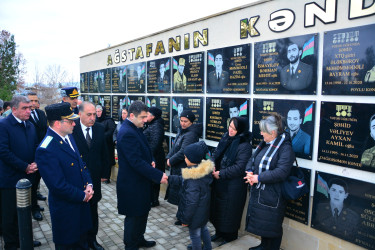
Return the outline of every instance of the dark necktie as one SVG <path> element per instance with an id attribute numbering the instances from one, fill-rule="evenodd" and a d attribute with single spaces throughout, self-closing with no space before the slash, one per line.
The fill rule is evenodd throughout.
<path id="1" fill-rule="evenodd" d="M 338 213 L 338 209 L 336 207 L 334 210 L 334 218 L 336 223 L 338 220 L 338 215 L 339 217 Z"/>
<path id="2" fill-rule="evenodd" d="M 35 110 L 32 110 L 31 112 L 33 115 L 34 121 L 37 122 L 38 122 L 39 119 L 38 118 L 36 114 Z"/>
<path id="3" fill-rule="evenodd" d="M 86 134 L 86 141 L 89 148 L 90 148 L 91 144 L 91 138 L 89 133 L 90 129 L 91 128 L 86 128 L 87 133 Z"/>
<path id="4" fill-rule="evenodd" d="M 217 75 L 218 77 L 218 81 L 220 78 L 220 73 L 218 73 Z"/>
<path id="5" fill-rule="evenodd" d="M 292 65 L 291 70 L 291 75 L 293 78 L 294 74 L 294 67 Z"/>

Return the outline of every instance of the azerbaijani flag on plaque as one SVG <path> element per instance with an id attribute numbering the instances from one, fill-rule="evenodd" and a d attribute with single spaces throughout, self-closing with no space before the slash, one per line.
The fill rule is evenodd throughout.
<path id="1" fill-rule="evenodd" d="M 178 68 L 178 64 L 177 59 L 176 61 L 173 57 L 173 69 L 177 70 Z"/>
<path id="2" fill-rule="evenodd" d="M 149 98 L 147 98 L 147 106 L 150 107 L 151 107 L 151 103 Z"/>
<path id="3" fill-rule="evenodd" d="M 173 109 L 177 111 L 178 110 L 177 107 L 177 103 L 174 98 L 173 100 L 172 98 L 172 105 Z"/>
<path id="4" fill-rule="evenodd" d="M 303 52 L 301 58 L 302 59 L 307 56 L 309 55 L 313 55 L 314 53 L 314 36 L 304 44 L 303 48 Z"/>
<path id="5" fill-rule="evenodd" d="M 145 72 L 145 68 L 146 64 L 144 63 L 141 69 L 141 74 L 144 74 Z"/>
<path id="6" fill-rule="evenodd" d="M 317 187 L 317 192 L 319 192 L 326 196 L 328 199 L 328 190 L 329 190 L 327 182 L 318 174 Z"/>
<path id="7" fill-rule="evenodd" d="M 213 54 L 212 54 L 208 52 L 208 65 L 216 66 L 215 65 L 215 60 Z"/>
<path id="8" fill-rule="evenodd" d="M 312 103 L 305 111 L 304 119 L 303 124 L 304 124 L 309 121 L 312 121 L 313 105 Z"/>
<path id="9" fill-rule="evenodd" d="M 247 115 L 247 101 L 245 101 L 240 107 L 240 109 L 239 116 L 246 115 Z"/>
<path id="10" fill-rule="evenodd" d="M 170 61 L 169 59 L 165 65 L 165 69 L 166 71 L 170 69 Z"/>

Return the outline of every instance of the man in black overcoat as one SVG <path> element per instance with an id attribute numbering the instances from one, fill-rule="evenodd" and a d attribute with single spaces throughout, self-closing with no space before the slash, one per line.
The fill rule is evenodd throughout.
<path id="1" fill-rule="evenodd" d="M 89 170 L 95 190 L 95 193 L 93 197 L 89 202 L 91 211 L 93 227 L 88 233 L 88 239 L 89 247 L 93 249 L 105 249 L 96 241 L 96 236 L 98 232 L 98 228 L 99 224 L 98 219 L 98 203 L 102 197 L 101 192 L 101 178 L 103 178 L 104 171 L 109 165 L 109 161 L 107 145 L 105 139 L 104 130 L 105 130 L 103 125 L 99 123 L 95 123 L 96 115 L 96 110 L 94 104 L 87 102 L 83 102 L 79 107 L 80 122 L 77 121 L 73 131 L 73 136 L 82 158 Z"/>

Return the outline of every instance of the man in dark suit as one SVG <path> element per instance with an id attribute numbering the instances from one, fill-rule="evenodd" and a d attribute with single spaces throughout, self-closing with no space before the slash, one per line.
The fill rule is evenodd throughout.
<path id="1" fill-rule="evenodd" d="M 292 108 L 288 111 L 287 118 L 287 130 L 290 134 L 292 140 L 292 144 L 293 150 L 296 154 L 297 156 L 302 155 L 308 156 L 310 153 L 311 136 L 301 129 L 302 120 L 302 116 L 300 111 L 296 108 Z"/>
<path id="2" fill-rule="evenodd" d="M 228 72 L 223 70 L 223 57 L 221 53 L 217 53 L 215 57 L 215 70 L 208 73 L 208 84 L 207 88 L 213 93 L 222 93 L 224 88 L 227 84 L 229 80 L 229 76 Z"/>
<path id="3" fill-rule="evenodd" d="M 42 141 L 45 136 L 47 129 L 47 119 L 45 113 L 41 110 L 36 107 L 39 105 L 39 100 L 37 94 L 34 92 L 30 92 L 26 94 L 31 103 L 31 114 L 29 120 L 35 127 L 38 140 L 37 139 L 38 145 Z M 38 205 L 37 200 L 46 200 L 46 197 L 42 196 L 38 191 L 40 181 L 41 177 L 39 171 L 38 171 L 33 174 L 32 193 L 32 214 L 34 219 L 40 221 L 44 218 L 41 215 L 40 211 L 44 211 L 44 209 Z"/>
<path id="4" fill-rule="evenodd" d="M 75 124 L 74 120 L 78 119 L 79 116 L 73 113 L 69 103 L 59 103 L 50 105 L 45 108 L 49 125 L 46 136 L 37 149 L 35 158 L 39 168 L 40 173 L 45 183 L 49 190 L 49 207 L 51 216 L 53 239 L 57 250 L 80 249 L 88 249 L 87 238 L 87 233 L 91 229 L 92 224 L 89 201 L 93 196 L 94 192 L 92 186 L 92 181 L 88 170 L 80 155 L 72 134 Z"/>
<path id="5" fill-rule="evenodd" d="M 80 95 L 77 88 L 75 87 L 65 87 L 67 88 L 62 88 L 60 94 L 61 92 L 62 100 L 63 102 L 67 102 L 71 104 L 71 108 L 72 108 L 74 113 L 77 114 L 79 113 L 78 106 L 78 98 Z"/>
<path id="6" fill-rule="evenodd" d="M 4 119 L 0 120 L 0 182 L 2 213 L 2 223 L 3 237 L 5 244 L 4 249 L 16 249 L 19 247 L 18 224 L 16 202 L 16 185 L 19 180 L 25 178 L 31 179 L 30 175 L 38 171 L 38 167 L 35 161 L 35 152 L 37 145 L 37 138 L 34 126 L 28 120 L 30 116 L 31 108 L 30 100 L 27 97 L 18 95 L 13 97 L 11 104 L 12 113 Z M 41 242 L 34 242 L 34 246 L 40 246 Z"/>
<path id="7" fill-rule="evenodd" d="M 300 57 L 302 54 L 302 50 L 298 46 L 298 45 L 294 43 L 290 43 L 287 50 L 287 56 L 290 63 L 283 68 L 280 73 L 280 83 L 285 89 L 294 91 L 306 89 L 310 85 L 312 81 L 313 71 L 312 66 L 311 66 L 300 61 Z"/>
<path id="8" fill-rule="evenodd" d="M 117 185 L 118 213 L 126 216 L 125 220 L 124 239 L 125 249 L 137 249 L 140 247 L 153 247 L 157 243 L 154 241 L 146 241 L 144 237 L 147 222 L 148 214 L 151 208 L 152 186 L 153 183 L 167 183 L 167 176 L 161 171 L 155 168 L 155 163 L 147 140 L 142 131 L 144 124 L 147 120 L 148 107 L 140 101 L 134 101 L 130 106 L 128 111 L 129 115 L 123 124 L 118 134 L 117 147 L 119 159 L 119 167 Z"/>
<path id="9" fill-rule="evenodd" d="M 157 81 L 159 92 L 166 92 L 171 91 L 166 87 L 170 85 L 170 80 L 168 75 L 166 72 L 165 66 L 165 62 L 164 61 L 160 63 L 159 70 L 159 75 L 157 79 Z M 169 74 L 169 71 L 168 72 Z"/>
<path id="10" fill-rule="evenodd" d="M 73 136 L 83 160 L 86 164 L 91 176 L 95 190 L 95 194 L 88 204 L 90 204 L 93 228 L 88 233 L 88 243 L 90 248 L 95 249 L 105 249 L 97 242 L 96 237 L 98 230 L 99 223 L 98 216 L 98 203 L 102 197 L 101 192 L 101 178 L 104 178 L 104 172 L 109 166 L 109 161 L 107 145 L 105 139 L 105 129 L 103 125 L 95 122 L 96 118 L 96 110 L 94 104 L 89 102 L 83 102 L 79 107 L 80 122 L 78 120 L 73 131 Z"/>

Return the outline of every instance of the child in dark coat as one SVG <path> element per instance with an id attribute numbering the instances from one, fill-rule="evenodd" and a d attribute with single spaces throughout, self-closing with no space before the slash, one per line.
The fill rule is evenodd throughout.
<path id="1" fill-rule="evenodd" d="M 209 215 L 210 199 L 211 194 L 210 185 L 212 182 L 212 174 L 214 167 L 214 163 L 210 160 L 205 160 L 205 156 L 208 151 L 207 145 L 202 141 L 187 146 L 184 150 L 185 160 L 187 167 L 182 169 L 182 176 L 172 175 L 168 176 L 168 184 L 176 184 L 181 183 L 179 209 L 176 217 L 181 221 L 183 226 L 188 226 L 193 250 L 202 249 L 201 241 L 203 241 L 204 249 L 207 250 L 212 250 L 210 235 L 207 226 Z"/>

